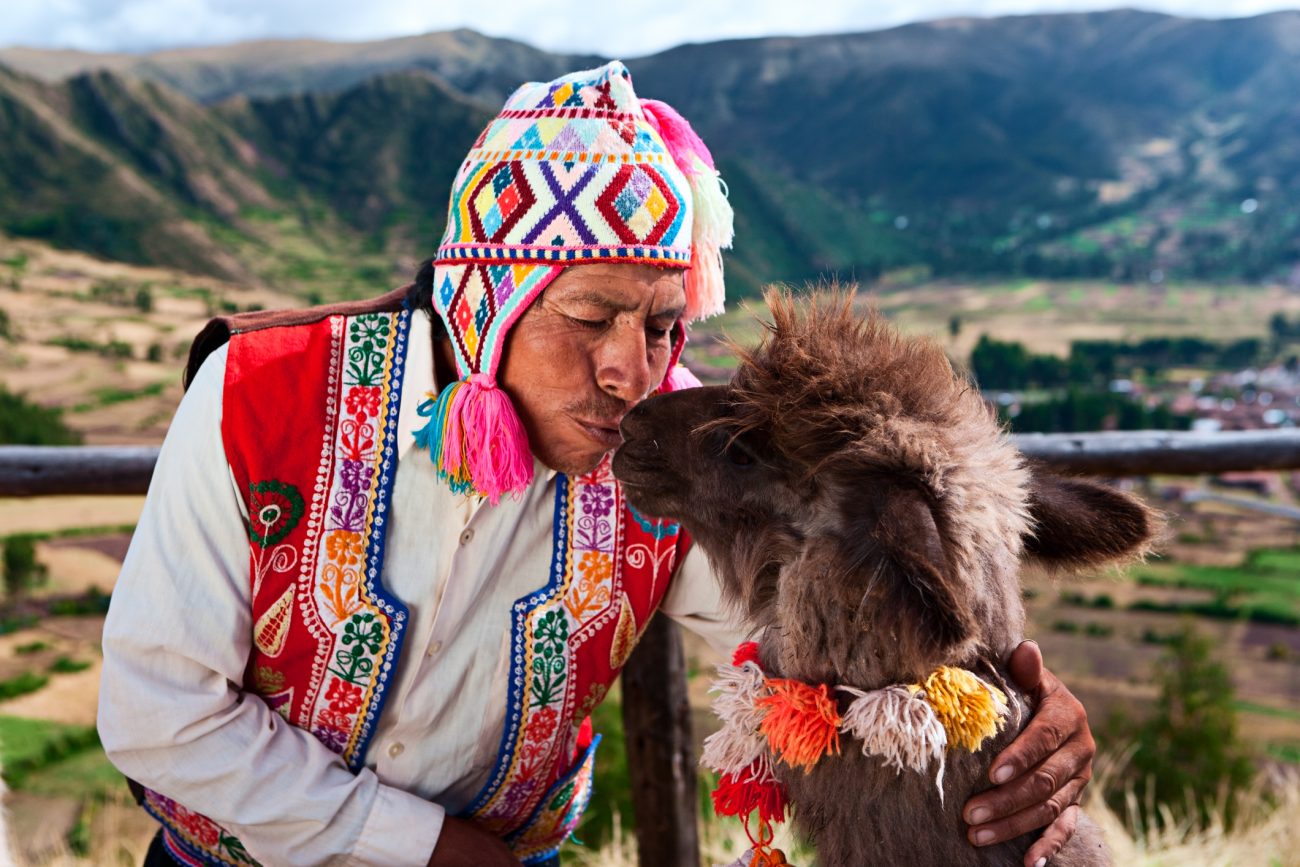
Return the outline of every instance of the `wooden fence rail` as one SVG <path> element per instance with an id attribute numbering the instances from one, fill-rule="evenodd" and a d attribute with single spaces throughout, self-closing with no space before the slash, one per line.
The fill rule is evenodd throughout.
<path id="1" fill-rule="evenodd" d="M 1249 470 L 1300 469 L 1300 429 L 1206 433 L 1153 431 L 1014 435 L 1013 440 L 1025 454 L 1063 472 L 1120 477 L 1157 474 L 1184 475 Z M 49 495 L 134 494 L 145 493 L 159 449 L 129 446 L 72 446 L 68 447 L 0 446 L 0 496 L 17 497 Z"/>
<path id="2" fill-rule="evenodd" d="M 693 865 L 698 863 L 697 808 L 694 753 L 681 640 L 675 624 L 656 616 L 624 669 L 624 720 L 631 788 L 633 792 L 640 864 Z M 1134 432 L 1018 435 L 1015 443 L 1027 455 L 1062 472 L 1120 477 L 1159 474 L 1182 475 L 1251 470 L 1300 469 L 1300 430 L 1211 433 Z M 143 447 L 52 447 L 0 446 L 0 497 L 105 494 L 140 494 L 146 492 L 159 449 Z"/>

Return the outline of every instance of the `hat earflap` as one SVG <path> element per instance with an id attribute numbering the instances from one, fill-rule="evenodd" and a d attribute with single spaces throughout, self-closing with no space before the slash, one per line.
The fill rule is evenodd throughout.
<path id="1" fill-rule="evenodd" d="M 640 104 L 648 122 L 658 131 L 673 160 L 688 180 L 693 200 L 692 254 L 690 267 L 685 274 L 686 309 L 684 314 L 687 321 L 693 321 L 723 312 L 725 296 L 721 250 L 732 246 L 734 235 L 734 213 L 727 199 L 727 191 L 708 148 L 686 120 L 674 109 L 662 101 L 641 99 Z"/>
<path id="2" fill-rule="evenodd" d="M 429 419 L 428 423 L 414 434 L 417 447 L 429 449 L 431 459 L 439 475 L 456 494 L 477 493 L 496 506 L 504 494 L 515 494 L 525 489 L 533 480 L 533 460 L 526 431 L 510 398 L 489 374 L 475 373 L 448 386 L 435 399 L 426 399 L 418 408 L 419 415 Z"/>

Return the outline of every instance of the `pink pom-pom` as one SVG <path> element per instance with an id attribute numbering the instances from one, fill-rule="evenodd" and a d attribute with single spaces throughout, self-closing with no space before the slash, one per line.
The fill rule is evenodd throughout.
<path id="1" fill-rule="evenodd" d="M 708 148 L 686 119 L 670 106 L 662 101 L 642 99 L 640 104 L 648 122 L 658 131 L 675 163 L 688 178 L 699 170 L 691 156 L 698 156 L 706 169 L 715 169 L 714 161 Z"/>
<path id="2" fill-rule="evenodd" d="M 685 365 L 677 364 L 670 369 L 661 386 L 658 393 L 665 394 L 690 388 L 700 387 L 702 383 Z"/>
<path id="3" fill-rule="evenodd" d="M 498 387 L 493 379 L 483 374 L 472 374 L 455 395 L 449 413 L 446 435 L 448 444 L 459 444 L 460 448 L 443 448 L 443 470 L 454 477 L 462 465 L 475 490 L 495 506 L 503 495 L 521 493 L 533 479 L 533 461 L 526 432 L 508 395 Z"/>

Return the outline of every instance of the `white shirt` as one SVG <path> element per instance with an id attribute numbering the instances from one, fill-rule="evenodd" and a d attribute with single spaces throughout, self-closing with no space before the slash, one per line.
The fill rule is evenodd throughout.
<path id="1" fill-rule="evenodd" d="M 485 782 L 496 759 L 505 713 L 511 603 L 546 583 L 551 556 L 555 473 L 538 464 L 534 481 L 521 497 L 493 507 L 474 497 L 454 495 L 436 476 L 427 451 L 413 448 L 413 431 L 424 424 L 415 409 L 434 386 L 430 322 L 420 313 L 413 315 L 399 420 L 398 461 L 382 581 L 409 608 L 410 620 L 395 678 L 361 771 L 355 774 L 311 734 L 288 724 L 255 695 L 243 692 L 242 681 L 251 650 L 249 555 L 245 507 L 224 456 L 221 421 L 226 346 L 204 362 L 172 420 L 107 617 L 98 728 L 109 758 L 124 774 L 229 828 L 265 864 L 427 865 L 446 814 L 462 811 Z M 724 616 L 719 591 L 703 554 L 693 548 L 681 565 L 660 609 L 726 653 L 744 636 Z"/>

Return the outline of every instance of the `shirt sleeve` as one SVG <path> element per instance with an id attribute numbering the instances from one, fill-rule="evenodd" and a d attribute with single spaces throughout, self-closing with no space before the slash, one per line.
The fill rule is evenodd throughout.
<path id="1" fill-rule="evenodd" d="M 692 545 L 677 571 L 660 606 L 660 610 L 682 626 L 701 636 L 711 647 L 728 660 L 738 644 L 751 638 L 751 631 L 747 629 L 738 611 L 724 602 L 720 585 L 706 556 L 698 545 Z"/>
<path id="2" fill-rule="evenodd" d="M 138 525 L 113 594 L 103 637 L 104 660 L 97 725 L 108 756 L 124 774 L 229 828 L 255 858 L 267 864 L 427 865 L 446 815 L 440 806 L 380 782 L 373 770 L 351 771 L 340 758 L 309 733 L 287 723 L 256 695 L 242 692 L 243 673 L 251 652 L 248 539 L 244 523 L 245 508 L 226 461 L 220 430 L 226 347 L 207 358 L 181 403 L 163 445 Z"/>

